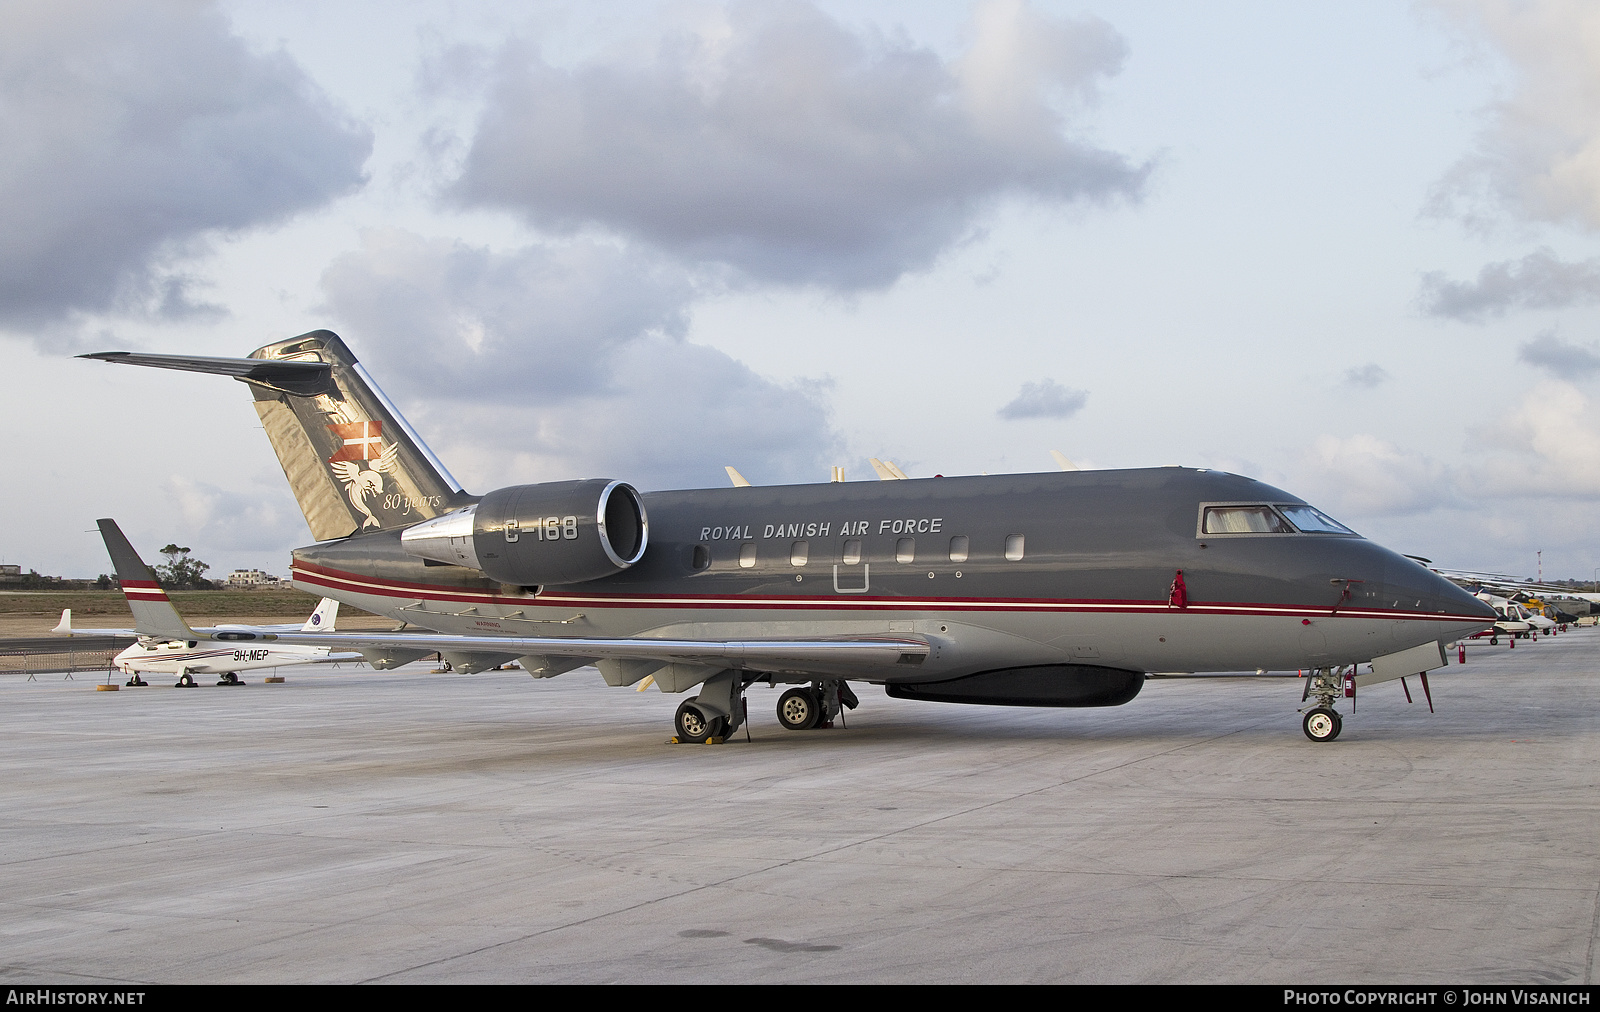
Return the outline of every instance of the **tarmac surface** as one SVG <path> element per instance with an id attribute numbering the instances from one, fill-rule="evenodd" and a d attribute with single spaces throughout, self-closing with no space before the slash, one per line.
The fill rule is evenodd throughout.
<path id="1" fill-rule="evenodd" d="M 0 677 L 0 981 L 11 983 L 358 982 L 1161 982 L 1546 984 L 1595 982 L 1600 895 L 1600 632 L 1585 629 L 1517 648 L 1469 646 L 1468 663 L 1432 675 L 1433 715 L 1413 678 L 1408 706 L 1398 682 L 1366 688 L 1336 743 L 1308 742 L 1296 714 L 1303 682 L 1279 677 L 1153 679 L 1130 705 L 1090 711 L 990 708 L 891 700 L 867 685 L 846 729 L 786 733 L 775 722 L 776 690 L 750 690 L 751 743 L 667 745 L 676 696 L 607 689 L 591 669 L 540 682 L 518 672 L 452 674 L 285 668 L 286 683 L 176 690 L 166 685 L 97 693 L 89 676 Z"/>

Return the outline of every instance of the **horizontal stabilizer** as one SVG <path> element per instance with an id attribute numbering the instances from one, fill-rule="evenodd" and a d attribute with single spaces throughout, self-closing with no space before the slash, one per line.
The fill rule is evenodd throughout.
<path id="1" fill-rule="evenodd" d="M 246 358 L 223 358 L 117 352 L 82 354 L 76 357 L 115 363 L 227 376 L 304 396 L 328 392 L 333 389 L 331 382 L 332 367 L 325 362 L 281 361 Z"/>

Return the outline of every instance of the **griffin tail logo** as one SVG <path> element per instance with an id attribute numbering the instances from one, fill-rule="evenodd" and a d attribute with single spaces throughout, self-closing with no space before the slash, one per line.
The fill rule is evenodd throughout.
<path id="1" fill-rule="evenodd" d="M 345 485 L 350 502 L 365 518 L 361 529 L 381 526 L 366 502 L 369 495 L 377 496 L 383 493 L 383 473 L 395 471 L 399 445 L 392 444 L 385 448 L 381 436 L 381 421 L 365 421 L 327 425 L 340 448 L 327 460 L 335 474 Z"/>

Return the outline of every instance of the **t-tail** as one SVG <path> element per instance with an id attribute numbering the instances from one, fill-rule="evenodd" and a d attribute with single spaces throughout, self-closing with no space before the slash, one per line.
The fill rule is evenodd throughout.
<path id="1" fill-rule="evenodd" d="M 316 541 L 325 541 L 370 531 L 405 527 L 474 501 L 418 437 L 336 334 L 323 329 L 261 347 L 243 359 L 108 352 L 79 356 L 111 362 L 231 376 L 250 385 L 259 417 Z"/>
<path id="2" fill-rule="evenodd" d="M 113 519 L 99 519 L 97 523 L 135 621 L 135 629 L 142 636 L 173 640 L 195 640 L 196 635 L 183 620 L 152 573 L 139 557 Z M 67 625 L 71 619 L 64 614 L 63 625 Z"/>

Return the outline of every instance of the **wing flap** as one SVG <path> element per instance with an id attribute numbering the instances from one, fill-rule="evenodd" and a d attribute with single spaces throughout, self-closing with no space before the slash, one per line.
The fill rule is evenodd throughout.
<path id="1" fill-rule="evenodd" d="M 561 637 L 456 636 L 419 634 L 281 633 L 262 637 L 282 642 L 354 649 L 496 654 L 571 658 L 582 657 L 597 661 L 646 661 L 760 670 L 788 670 L 845 674 L 898 668 L 923 662 L 933 650 L 927 641 L 915 638 L 820 640 L 726 640 L 710 641 L 640 638 L 600 639 Z"/>

